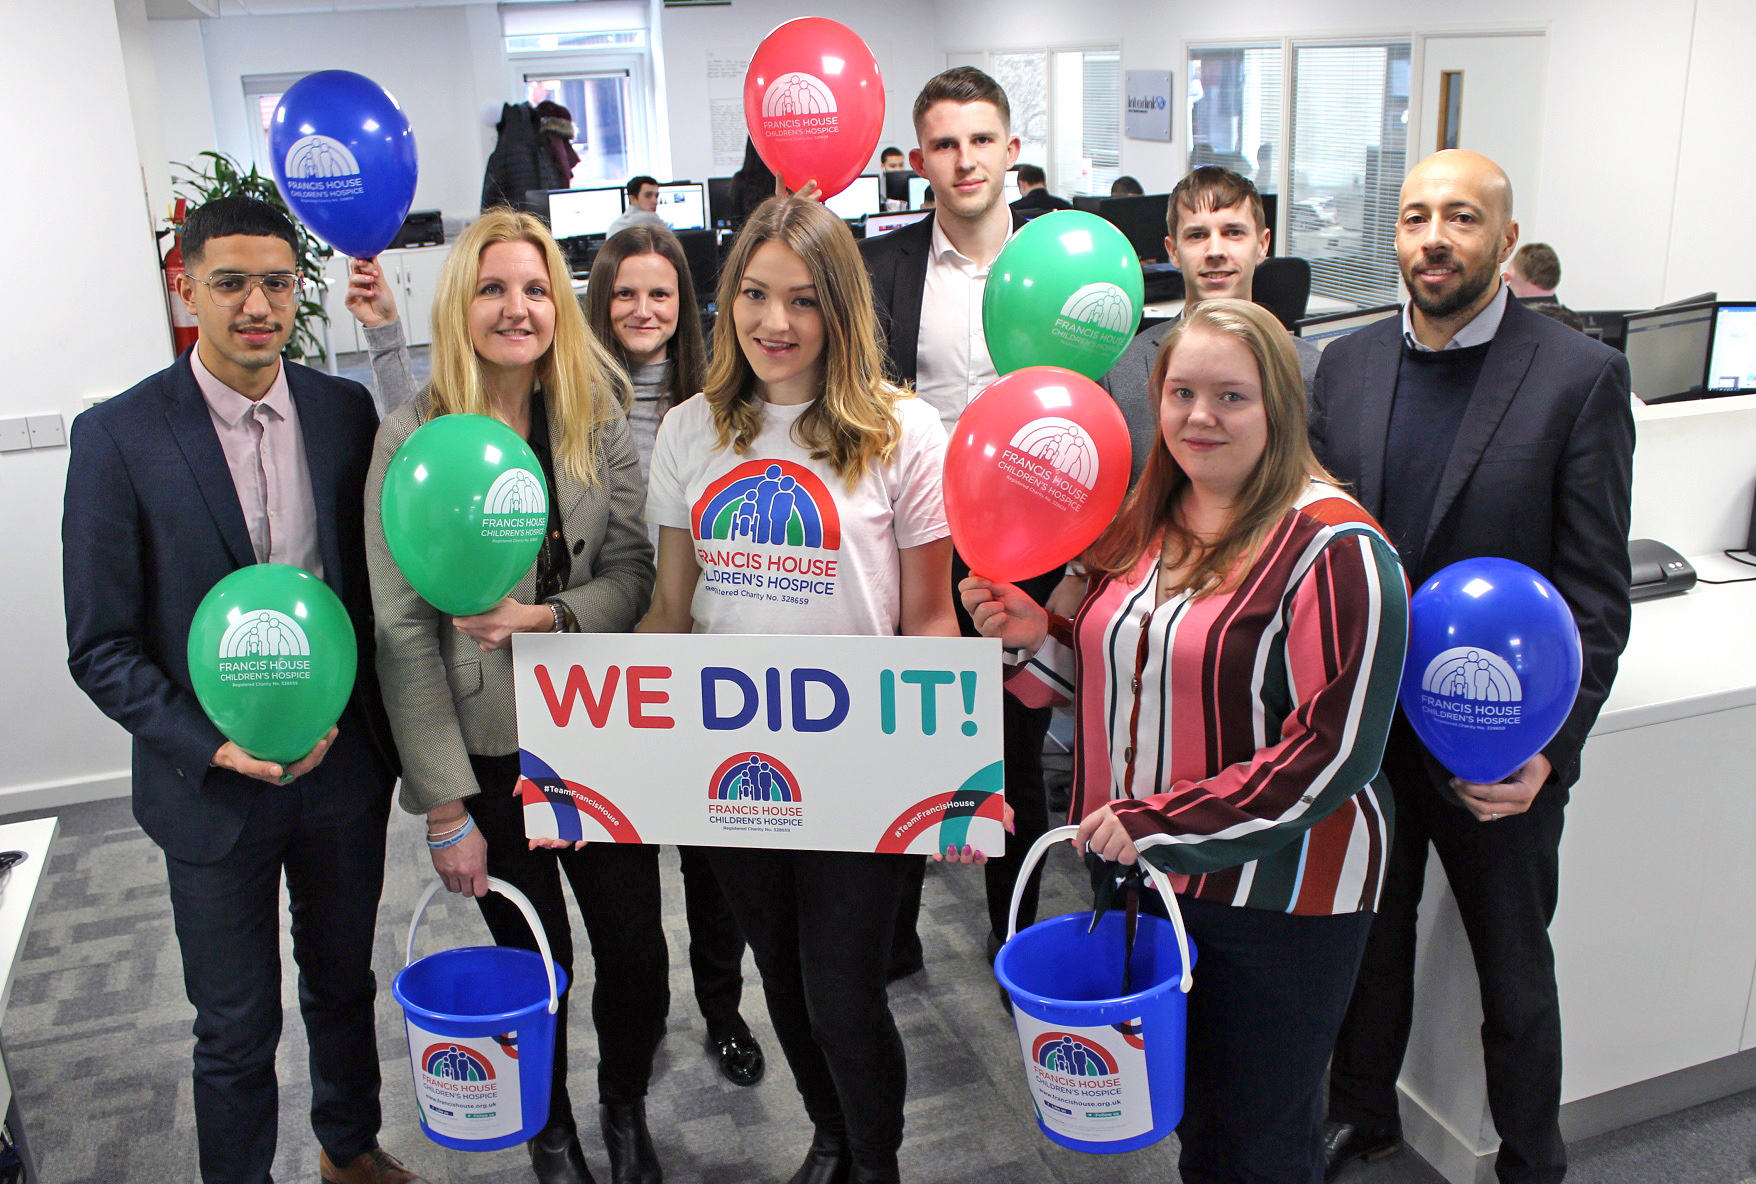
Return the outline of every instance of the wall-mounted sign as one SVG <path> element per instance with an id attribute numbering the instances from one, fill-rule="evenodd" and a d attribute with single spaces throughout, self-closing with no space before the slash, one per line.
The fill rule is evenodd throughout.
<path id="1" fill-rule="evenodd" d="M 1128 138 L 1169 142 L 1172 138 L 1172 71 L 1130 70 L 1125 72 L 1125 133 Z"/>

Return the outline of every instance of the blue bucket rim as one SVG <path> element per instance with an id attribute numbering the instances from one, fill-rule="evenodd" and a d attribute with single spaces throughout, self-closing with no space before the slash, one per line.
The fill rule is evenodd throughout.
<path id="1" fill-rule="evenodd" d="M 1089 924 L 1089 914 L 1076 912 L 1043 919 L 1018 932 L 1001 946 L 993 965 L 993 973 L 1009 995 L 1045 1006 L 1074 1010 L 1099 1006 L 1111 1006 L 1138 1002 L 1163 995 L 1168 990 L 1180 993 L 1180 966 L 1178 973 L 1140 991 L 1102 999 L 1065 999 L 1044 995 L 1019 986 L 1001 968 L 1014 944 L 1022 936 L 1043 927 L 1061 924 Z M 1139 922 L 1165 926 L 1175 933 L 1175 928 L 1168 920 L 1142 912 L 1139 917 Z M 1191 971 L 1198 960 L 1198 952 L 1191 938 L 1188 945 Z"/>
<path id="2" fill-rule="evenodd" d="M 393 978 L 391 986 L 393 996 L 409 1015 L 460 1025 L 496 1023 L 532 1014 L 533 1010 L 549 1017 L 547 984 L 545 980 L 543 993 L 533 1004 L 508 1011 L 480 1014 L 461 1014 L 436 1011 L 406 998 L 402 988 L 404 976 L 416 967 L 431 960 L 442 959 L 455 955 L 490 951 L 539 960 L 543 957 L 538 951 L 499 945 L 452 947 L 430 953 L 402 967 Z M 557 995 L 564 995 L 570 985 L 566 969 L 554 963 Z"/>

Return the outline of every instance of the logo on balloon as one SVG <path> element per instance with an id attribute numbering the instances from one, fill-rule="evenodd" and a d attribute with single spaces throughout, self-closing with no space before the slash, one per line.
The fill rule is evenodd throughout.
<path id="1" fill-rule="evenodd" d="M 1083 507 L 1090 491 L 1097 483 L 1101 465 L 1094 439 L 1081 426 L 1065 418 L 1049 416 L 1029 421 L 1014 434 L 1008 446 L 1001 449 L 997 468 L 1012 481 L 1067 509 L 1078 510 Z"/>
<path id="2" fill-rule="evenodd" d="M 739 753 L 722 762 L 710 777 L 708 792 L 708 821 L 725 828 L 743 831 L 781 831 L 801 827 L 803 823 L 802 795 L 795 775 L 774 756 L 760 752 L 749 751 Z"/>
<path id="3" fill-rule="evenodd" d="M 523 468 L 510 468 L 498 475 L 491 485 L 484 500 L 481 531 L 484 538 L 523 540 L 541 536 L 546 527 L 548 509 L 546 492 L 541 481 L 533 474 Z"/>
<path id="4" fill-rule="evenodd" d="M 832 132 L 838 127 L 837 106 L 833 91 L 820 79 L 806 72 L 795 71 L 779 75 L 767 88 L 762 101 L 764 129 L 770 137 L 783 138 Z"/>
<path id="5" fill-rule="evenodd" d="M 284 160 L 285 183 L 289 197 L 304 201 L 323 202 L 357 198 L 364 192 L 364 184 L 357 158 L 345 144 L 327 135 L 312 134 L 295 141 L 287 150 Z"/>
<path id="6" fill-rule="evenodd" d="M 305 681 L 311 678 L 310 643 L 302 626 L 291 616 L 273 609 L 256 609 L 238 613 L 223 634 L 219 646 L 217 672 L 221 682 L 237 684 L 266 684 Z"/>
<path id="7" fill-rule="evenodd" d="M 1503 657 L 1479 646 L 1450 648 L 1436 655 L 1428 664 L 1422 677 L 1423 708 L 1429 717 L 1451 724 L 1478 730 L 1501 730 L 1520 721 L 1523 690 L 1517 673 Z"/>
<path id="8" fill-rule="evenodd" d="M 1128 295 L 1120 286 L 1106 281 L 1084 284 L 1069 295 L 1051 329 L 1053 335 L 1071 345 L 1108 350 L 1130 335 L 1136 320 L 1133 304 Z"/>

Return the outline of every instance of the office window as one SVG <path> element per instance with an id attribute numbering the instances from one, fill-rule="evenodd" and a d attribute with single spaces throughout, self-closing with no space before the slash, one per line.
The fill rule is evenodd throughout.
<path id="1" fill-rule="evenodd" d="M 1293 55 L 1286 239 L 1287 253 L 1310 260 L 1313 292 L 1366 307 L 1398 300 L 1398 274 L 1394 246 L 1399 188 L 1405 172 L 1410 69 L 1409 41 L 1397 40 L 1371 44 L 1294 44 Z"/>
<path id="2" fill-rule="evenodd" d="M 1223 165 L 1251 179 L 1261 193 L 1279 193 L 1284 81 L 1284 48 L 1279 46 L 1191 48 L 1187 64 L 1187 154 L 1190 168 L 1211 164 Z"/>
<path id="3" fill-rule="evenodd" d="M 548 99 L 560 104 L 573 115 L 575 130 L 572 145 L 579 158 L 569 185 L 576 188 L 623 184 L 636 170 L 630 163 L 632 93 L 629 72 L 617 71 L 564 73 L 548 71 L 525 75 L 526 100 L 534 107 Z"/>
<path id="4" fill-rule="evenodd" d="M 304 77 L 304 73 L 243 76 L 241 80 L 246 111 L 246 118 L 250 133 L 251 156 L 259 171 L 266 175 L 272 175 L 271 155 L 268 146 L 268 131 L 273 114 L 285 92 Z"/>
<path id="5" fill-rule="evenodd" d="M 1019 161 L 1044 166 L 1050 191 L 1062 196 L 1107 192 L 1119 173 L 1122 114 L 1120 52 L 1112 47 L 1091 49 L 998 51 L 987 55 L 987 70 L 1005 90 L 1012 114 L 1012 131 L 1021 141 Z"/>
<path id="6" fill-rule="evenodd" d="M 648 7 L 638 0 L 595 0 L 585 3 L 501 4 L 500 19 L 507 60 L 512 72 L 512 101 L 525 101 L 535 106 L 548 99 L 566 108 L 573 117 L 575 136 L 571 143 L 580 160 L 569 179 L 573 188 L 622 185 L 632 174 L 647 173 L 666 179 L 670 170 L 668 149 L 655 152 L 651 131 L 656 119 Z"/>

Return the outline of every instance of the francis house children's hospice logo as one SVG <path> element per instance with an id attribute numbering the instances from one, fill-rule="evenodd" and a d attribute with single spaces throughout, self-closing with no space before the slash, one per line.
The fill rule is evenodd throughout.
<path id="1" fill-rule="evenodd" d="M 1068 344 L 1098 355 L 1108 356 L 1131 337 L 1138 318 L 1132 301 L 1126 291 L 1114 283 L 1100 281 L 1082 285 L 1068 296 L 1050 329 L 1053 336 Z"/>
<path id="2" fill-rule="evenodd" d="M 801 71 L 794 71 L 775 77 L 764 93 L 762 103 L 762 119 L 764 130 L 770 137 L 789 138 L 823 134 L 836 130 L 839 119 L 835 97 L 830 87 L 817 77 Z"/>
<path id="3" fill-rule="evenodd" d="M 1453 725 L 1484 731 L 1499 731 L 1521 722 L 1523 690 L 1518 674 L 1503 657 L 1480 646 L 1451 648 L 1436 655 L 1428 664 L 1421 682 L 1424 709 L 1429 716 Z"/>
<path id="4" fill-rule="evenodd" d="M 299 139 L 288 148 L 284 162 L 285 184 L 288 197 L 298 201 L 323 202 L 356 198 L 364 192 L 364 181 L 356 158 L 346 145 L 330 136 L 312 133 Z"/>
<path id="5" fill-rule="evenodd" d="M 280 684 L 304 681 L 311 678 L 311 649 L 308 637 L 300 623 L 291 616 L 273 609 L 254 609 L 237 612 L 220 640 L 218 670 L 221 682 L 242 684 Z"/>
<path id="6" fill-rule="evenodd" d="M 1002 451 L 997 466 L 1007 478 L 1059 506 L 1076 511 L 1083 507 L 1098 479 L 1101 463 L 1094 440 L 1080 425 L 1064 417 L 1045 416 L 1031 421 L 1020 428 Z"/>
<path id="7" fill-rule="evenodd" d="M 547 527 L 548 501 L 543 481 L 524 468 L 512 467 L 500 473 L 490 486 L 483 500 L 481 531 L 483 538 L 523 541 L 541 537 Z"/>
<path id="8" fill-rule="evenodd" d="M 735 831 L 785 831 L 802 827 L 804 818 L 799 780 L 786 765 L 770 754 L 745 750 L 722 761 L 708 780 L 708 820 L 723 829 Z"/>
<path id="9" fill-rule="evenodd" d="M 692 508 L 692 526 L 706 589 L 712 593 L 803 605 L 836 594 L 839 569 L 840 530 L 837 506 L 821 479 L 809 469 L 788 460 L 760 459 L 742 463 L 707 486 Z"/>

